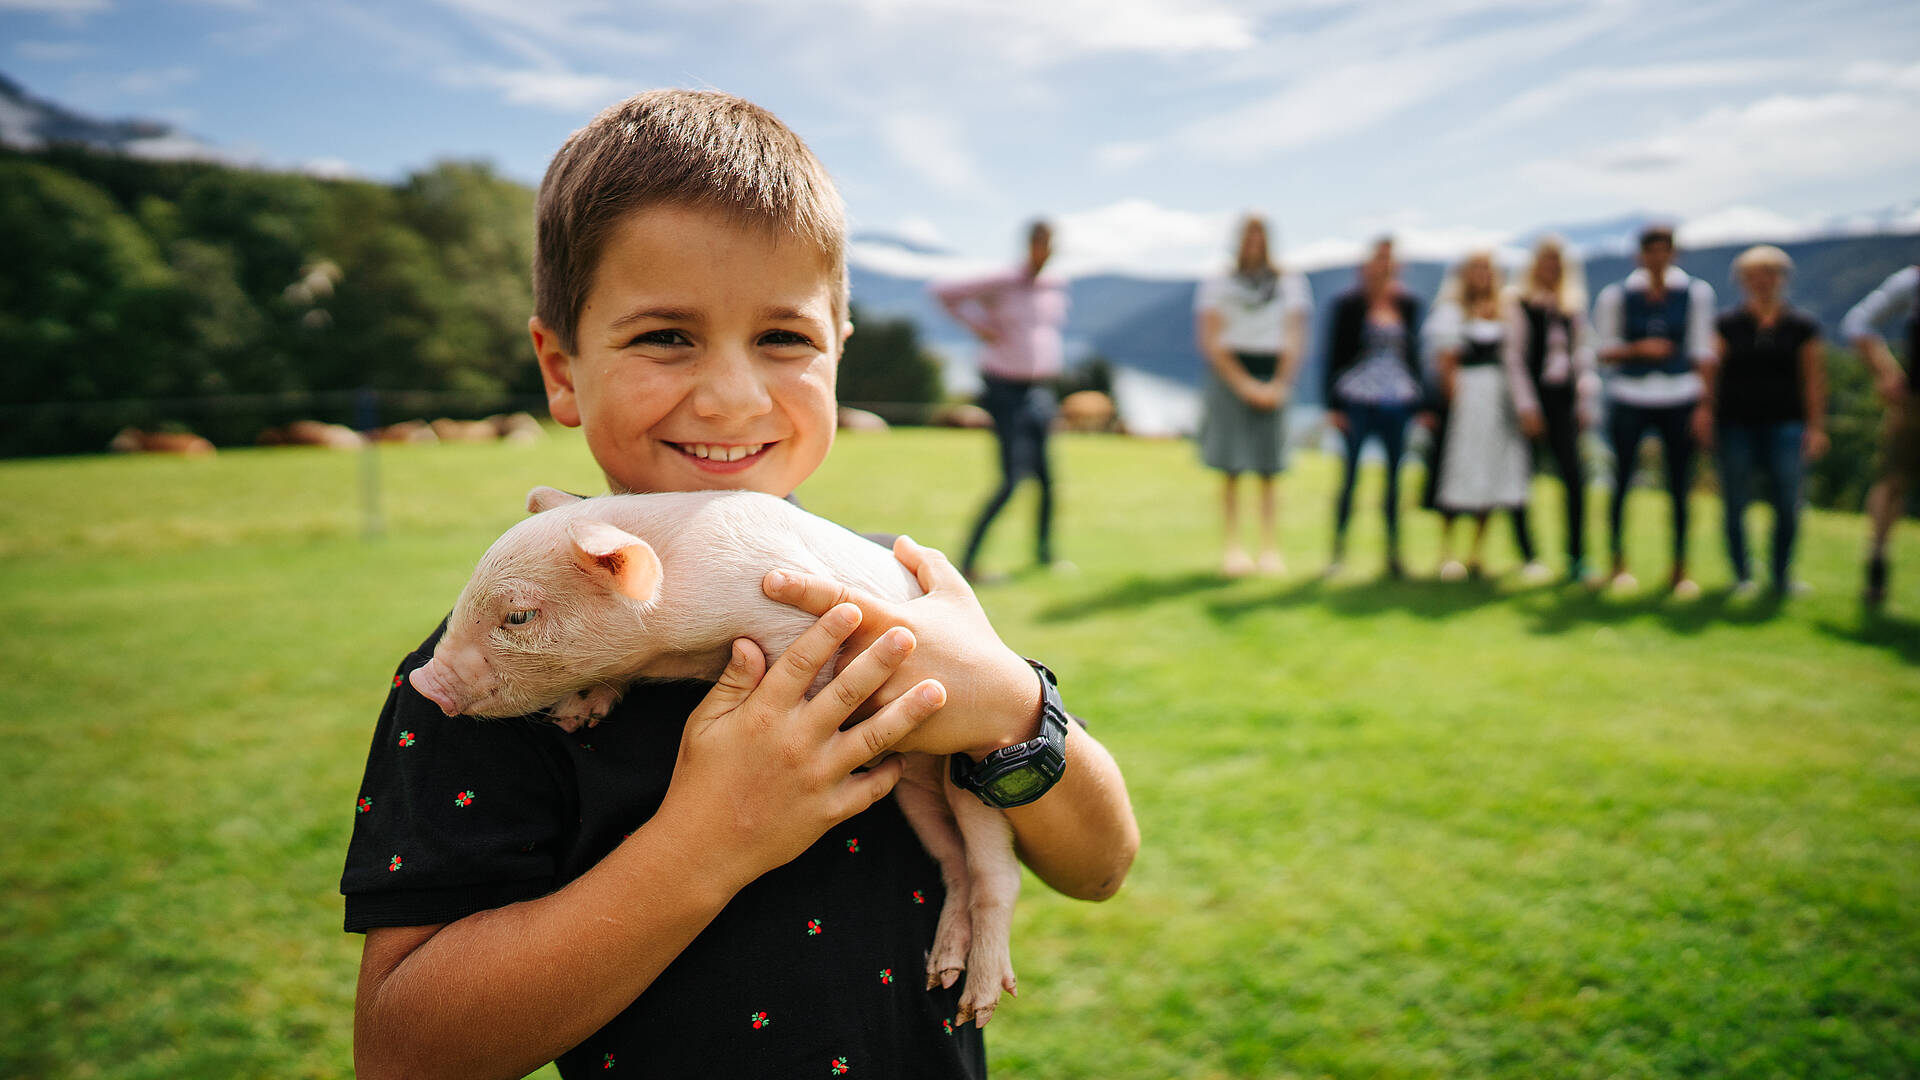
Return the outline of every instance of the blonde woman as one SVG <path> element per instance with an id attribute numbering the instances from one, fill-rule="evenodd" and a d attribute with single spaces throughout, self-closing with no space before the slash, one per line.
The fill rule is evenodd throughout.
<path id="1" fill-rule="evenodd" d="M 1813 317 L 1792 307 L 1785 299 L 1785 285 L 1793 264 L 1780 248 L 1763 244 L 1744 251 L 1733 263 L 1734 276 L 1744 291 L 1744 304 L 1721 313 L 1715 323 L 1718 363 L 1703 369 L 1706 391 L 1695 417 L 1695 436 L 1714 451 L 1723 498 L 1725 537 L 1739 595 L 1754 593 L 1744 521 L 1756 464 L 1767 474 L 1766 495 L 1774 513 L 1770 565 L 1773 593 L 1782 599 L 1797 589 L 1789 571 L 1800 511 L 1800 491 L 1805 463 L 1821 457 L 1826 449 L 1826 383 L 1819 325 Z"/>
<path id="2" fill-rule="evenodd" d="M 1542 444 L 1552 453 L 1564 494 L 1568 580 L 1582 582 L 1592 577 L 1585 555 L 1585 482 L 1579 450 L 1580 434 L 1596 424 L 1601 387 L 1585 314 L 1588 300 L 1581 263 L 1568 255 L 1561 239 L 1549 235 L 1536 244 L 1529 262 L 1513 291 L 1513 302 L 1507 309 L 1507 327 L 1503 360 L 1519 425 L 1537 453 Z"/>
<path id="3" fill-rule="evenodd" d="M 1311 302 L 1309 287 L 1303 274 L 1282 274 L 1272 258 L 1267 225 L 1261 217 L 1248 215 L 1238 229 L 1234 270 L 1202 282 L 1195 295 L 1199 347 L 1208 367 L 1199 445 L 1204 464 L 1223 473 L 1222 501 L 1224 547 L 1223 572 L 1237 577 L 1256 569 L 1265 574 L 1285 573 L 1276 533 L 1277 501 L 1275 478 L 1285 467 L 1285 408 L 1303 353 Z M 1241 472 L 1253 473 L 1259 480 L 1258 563 L 1250 559 L 1241 541 L 1237 484 Z"/>
<path id="4" fill-rule="evenodd" d="M 1427 335 L 1436 357 L 1435 377 L 1438 393 L 1447 406 L 1447 434 L 1437 458 L 1437 483 L 1434 502 L 1443 519 L 1440 577 L 1446 581 L 1483 574 L 1483 548 L 1488 523 L 1494 509 L 1510 513 L 1529 579 L 1544 576 L 1544 568 L 1536 563 L 1525 516 L 1530 474 L 1528 450 L 1514 414 L 1502 358 L 1508 320 L 1502 296 L 1500 271 L 1490 251 L 1470 253 L 1445 279 Z M 1472 517 L 1475 527 L 1465 565 L 1452 559 L 1452 523 L 1460 516 Z"/>

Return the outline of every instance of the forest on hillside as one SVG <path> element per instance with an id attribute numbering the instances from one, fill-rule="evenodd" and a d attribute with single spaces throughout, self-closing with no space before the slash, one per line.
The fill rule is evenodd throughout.
<path id="1" fill-rule="evenodd" d="M 531 299 L 532 191 L 477 162 L 441 162 L 392 184 L 240 169 L 201 161 L 156 162 L 67 146 L 31 153 L 0 151 L 0 229 L 8 248 L 0 282 L 0 456 L 99 451 L 122 426 L 189 428 L 221 445 L 250 444 L 264 428 L 304 418 L 360 427 L 426 416 L 476 417 L 511 409 L 544 410 L 544 397 L 526 329 Z M 849 401 L 930 401 L 939 394 L 938 370 L 910 325 L 876 320 L 850 342 L 843 376 Z"/>

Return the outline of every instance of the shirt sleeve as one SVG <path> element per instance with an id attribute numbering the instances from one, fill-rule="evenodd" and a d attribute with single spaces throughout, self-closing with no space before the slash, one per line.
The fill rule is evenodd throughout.
<path id="1" fill-rule="evenodd" d="M 1286 275 L 1283 279 L 1284 290 L 1283 311 L 1288 314 L 1299 312 L 1311 313 L 1313 299 L 1310 281 L 1304 274 L 1294 273 Z"/>
<path id="2" fill-rule="evenodd" d="M 1601 353 L 1623 345 L 1622 308 L 1623 291 L 1618 283 L 1608 285 L 1601 290 L 1595 302 L 1592 325 L 1596 350 Z"/>
<path id="3" fill-rule="evenodd" d="M 939 283 L 930 287 L 931 294 L 972 331 L 983 336 L 995 334 L 996 327 L 991 311 L 991 298 L 1005 283 L 1005 275 L 995 275 L 984 278 Z"/>
<path id="4" fill-rule="evenodd" d="M 1840 323 L 1840 336 L 1843 341 L 1850 342 L 1881 336 L 1877 328 L 1880 324 L 1903 317 L 1912 311 L 1916 290 L 1920 288 L 1920 267 L 1909 266 L 1891 275 L 1878 287 L 1850 309 Z"/>
<path id="5" fill-rule="evenodd" d="M 1460 347 L 1463 341 L 1464 325 L 1464 314 L 1458 304 L 1450 303 L 1436 304 L 1420 329 L 1424 356 L 1429 364 L 1435 364 L 1440 353 Z"/>
<path id="6" fill-rule="evenodd" d="M 1515 411 L 1522 415 L 1538 414 L 1540 406 L 1525 365 L 1525 357 L 1529 344 L 1530 324 L 1523 307 L 1517 300 L 1508 300 L 1503 305 L 1505 329 L 1502 345 L 1502 361 Z"/>
<path id="7" fill-rule="evenodd" d="M 341 883 L 348 931 L 362 932 L 373 927 L 449 923 L 472 913 L 547 894 L 554 887 L 562 825 L 575 819 L 548 750 L 530 721 L 447 717 L 410 685 L 406 676 L 429 659 L 431 650 L 425 646 L 402 661 L 376 727 L 362 784 L 355 801 L 354 826 Z"/>
<path id="8" fill-rule="evenodd" d="M 1193 308 L 1197 315 L 1210 310 L 1215 310 L 1219 307 L 1222 282 L 1217 278 L 1209 277 L 1201 280 L 1195 291 Z"/>
<path id="9" fill-rule="evenodd" d="M 1717 298 L 1711 285 L 1702 279 L 1693 278 L 1690 285 L 1689 314 L 1686 344 L 1688 357 L 1698 364 L 1711 364 L 1717 361 L 1715 320 Z"/>

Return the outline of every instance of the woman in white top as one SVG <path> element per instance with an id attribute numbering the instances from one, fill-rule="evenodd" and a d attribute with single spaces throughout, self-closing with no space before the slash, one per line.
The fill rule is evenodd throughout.
<path id="1" fill-rule="evenodd" d="M 1281 274 L 1271 256 L 1267 226 L 1261 217 L 1249 215 L 1240 224 L 1234 270 L 1202 282 L 1195 301 L 1199 347 L 1208 367 L 1199 444 L 1203 463 L 1224 473 L 1222 500 L 1225 574 L 1238 577 L 1256 568 L 1263 573 L 1284 573 L 1276 532 L 1277 494 L 1273 478 L 1285 468 L 1285 408 L 1304 350 L 1311 300 L 1308 282 L 1301 274 Z M 1259 562 L 1250 560 L 1240 538 L 1237 480 L 1242 471 L 1257 474 L 1260 483 Z"/>
<path id="2" fill-rule="evenodd" d="M 1438 458 L 1438 482 L 1435 503 L 1443 518 L 1440 577 L 1444 580 L 1481 576 L 1484 539 L 1492 510 L 1503 509 L 1511 513 L 1529 579 L 1543 577 L 1546 570 L 1534 561 L 1531 539 L 1524 515 L 1529 492 L 1530 462 L 1527 445 L 1517 422 L 1502 361 L 1507 313 L 1502 299 L 1500 275 L 1491 252 L 1473 252 L 1449 274 L 1425 331 L 1437 359 L 1436 376 L 1439 392 L 1448 404 L 1447 436 Z M 1476 525 L 1465 566 L 1451 556 L 1452 522 L 1459 516 L 1471 516 Z"/>

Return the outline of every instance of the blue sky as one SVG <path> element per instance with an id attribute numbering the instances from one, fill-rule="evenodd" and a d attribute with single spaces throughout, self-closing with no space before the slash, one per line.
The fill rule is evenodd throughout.
<path id="1" fill-rule="evenodd" d="M 1060 220 L 1064 266 L 1184 273 L 1219 262 L 1233 217 L 1254 208 L 1278 221 L 1286 252 L 1300 262 L 1333 261 L 1384 229 L 1433 254 L 1642 209 L 1678 216 L 1696 241 L 1820 229 L 1837 217 L 1898 207 L 1920 228 L 1920 3 L 1432 0 L 1377 4 L 1287 0 L 680 0 L 631 5 L 593 0 L 313 0 L 0 0 L 0 68 L 37 95 L 95 115 L 166 118 L 238 158 L 390 179 L 442 157 L 488 158 L 509 176 L 535 183 L 553 149 L 603 105 L 648 86 L 712 86 L 768 105 L 807 139 L 840 182 L 856 226 L 941 244 L 976 264 L 1011 256 L 1022 220 L 1041 212 Z"/>

